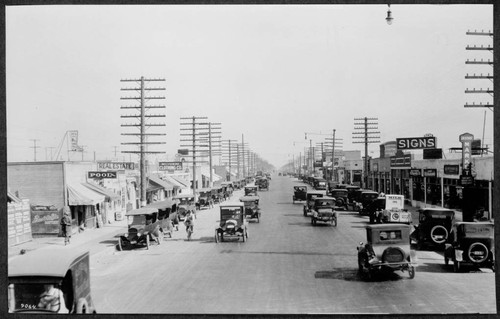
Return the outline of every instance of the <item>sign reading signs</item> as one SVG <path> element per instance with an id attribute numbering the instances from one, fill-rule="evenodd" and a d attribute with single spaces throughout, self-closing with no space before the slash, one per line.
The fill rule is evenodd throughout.
<path id="1" fill-rule="evenodd" d="M 160 171 L 171 170 L 182 170 L 182 162 L 159 162 L 159 169 Z"/>
<path id="2" fill-rule="evenodd" d="M 464 133 L 459 136 L 459 141 L 462 142 L 462 174 L 466 175 L 470 175 L 470 171 L 467 171 L 471 162 L 472 147 L 472 143 L 474 139 L 473 135 L 469 133 Z"/>
<path id="3" fill-rule="evenodd" d="M 436 138 L 432 136 L 425 136 L 427 137 L 423 137 L 401 138 L 397 138 L 396 141 L 397 148 L 398 150 L 405 149 L 428 149 L 435 148 L 437 144 L 436 142 Z"/>
<path id="4" fill-rule="evenodd" d="M 395 157 L 397 156 L 391 157 L 391 162 L 390 166 L 393 167 L 410 167 L 411 165 L 411 154 L 407 154 L 400 157 Z"/>
<path id="5" fill-rule="evenodd" d="M 98 169 L 103 169 L 122 170 L 134 170 L 134 163 L 132 162 L 98 162 Z"/>
<path id="6" fill-rule="evenodd" d="M 437 177 L 437 170 L 435 169 L 423 169 L 423 176 L 426 177 Z"/>
<path id="7" fill-rule="evenodd" d="M 105 172 L 99 171 L 89 171 L 88 174 L 88 178 L 102 179 L 105 178 L 116 179 L 117 177 L 117 172 L 115 171 L 109 171 Z"/>
<path id="8" fill-rule="evenodd" d="M 444 165 L 444 174 L 449 175 L 458 175 L 459 173 L 459 165 Z"/>

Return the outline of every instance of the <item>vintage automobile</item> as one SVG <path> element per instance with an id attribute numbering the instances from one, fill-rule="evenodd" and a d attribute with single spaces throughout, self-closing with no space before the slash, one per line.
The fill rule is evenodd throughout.
<path id="1" fill-rule="evenodd" d="M 261 179 L 257 181 L 256 184 L 258 186 L 258 190 L 269 190 L 269 181 L 266 179 Z"/>
<path id="2" fill-rule="evenodd" d="M 294 194 L 292 198 L 294 204 L 295 202 L 296 201 L 302 201 L 306 200 L 307 188 L 307 186 L 294 186 Z"/>
<path id="3" fill-rule="evenodd" d="M 252 196 L 250 195 L 257 196 L 258 194 L 258 186 L 245 186 L 244 189 L 244 195 L 247 196 Z"/>
<path id="4" fill-rule="evenodd" d="M 212 205 L 211 194 L 211 188 L 202 188 L 196 191 L 199 193 L 197 204 L 195 205 L 197 210 L 206 209 L 210 209 Z"/>
<path id="5" fill-rule="evenodd" d="M 374 200 L 363 207 L 363 211 L 360 213 L 363 215 L 368 215 L 371 224 L 377 223 L 381 223 L 381 220 L 377 219 L 381 216 L 380 212 L 385 209 L 386 205 L 386 200 L 385 196 L 380 196 Z"/>
<path id="6" fill-rule="evenodd" d="M 376 212 L 377 220 L 383 223 L 401 223 L 412 224 L 412 219 L 411 212 L 404 208 L 404 195 L 399 195 L 387 194 L 383 197 L 385 197 L 385 209 Z"/>
<path id="7" fill-rule="evenodd" d="M 332 189 L 328 192 L 328 196 L 335 198 L 335 208 L 338 209 L 342 209 L 347 210 L 348 208 L 348 191 L 345 189 Z"/>
<path id="8" fill-rule="evenodd" d="M 354 210 L 357 211 L 361 215 L 365 213 L 365 211 L 363 208 L 367 206 L 368 204 L 380 196 L 377 192 L 370 190 L 363 189 L 359 189 L 355 191 L 354 190 L 354 195 L 352 205 Z"/>
<path id="9" fill-rule="evenodd" d="M 306 194 L 306 203 L 304 204 L 303 211 L 303 215 L 306 216 L 310 213 L 312 213 L 311 209 L 313 208 L 315 198 L 322 197 L 324 196 L 324 192 L 320 191 L 308 191 Z"/>
<path id="10" fill-rule="evenodd" d="M 335 198 L 331 197 L 323 196 L 325 197 L 315 198 L 313 206 L 311 210 L 312 211 L 311 222 L 312 225 L 316 225 L 318 222 L 331 223 L 331 225 L 337 226 L 337 213 L 334 208 L 335 206 Z"/>
<path id="11" fill-rule="evenodd" d="M 366 226 L 367 244 L 361 242 L 357 248 L 358 252 L 358 269 L 361 276 L 371 280 L 375 272 L 384 270 L 391 271 L 401 270 L 402 271 L 408 271 L 409 278 L 413 279 L 415 275 L 415 271 L 414 252 L 410 250 L 410 226 L 405 224 L 381 224 L 377 225 L 370 225 Z"/>
<path id="12" fill-rule="evenodd" d="M 241 238 L 245 243 L 248 237 L 248 233 L 245 216 L 243 203 L 232 203 L 230 204 L 222 204 L 220 207 L 220 214 L 219 227 L 215 231 L 215 243 L 221 242 L 228 238 Z"/>
<path id="13" fill-rule="evenodd" d="M 91 294 L 89 256 L 89 251 L 75 251 L 71 250 L 63 252 L 59 249 L 41 249 L 26 252 L 25 254 L 15 256 L 8 261 L 8 313 L 30 313 L 47 314 L 54 313 L 87 314 L 96 313 Z M 42 306 L 46 303 L 41 303 L 41 295 L 50 286 L 59 294 L 59 301 L 54 304 L 54 308 Z"/>
<path id="14" fill-rule="evenodd" d="M 166 199 L 166 200 L 154 202 L 147 207 L 157 209 L 157 214 L 152 213 L 152 217 L 153 221 L 156 217 L 157 222 L 159 225 L 160 237 L 162 233 L 165 238 L 167 236 L 172 239 L 172 235 L 174 226 L 172 219 L 168 217 L 170 217 L 174 203 L 171 199 Z"/>
<path id="15" fill-rule="evenodd" d="M 189 210 L 193 212 L 197 209 L 196 208 L 194 200 L 194 195 L 190 194 L 179 194 L 175 196 L 174 195 L 173 199 L 178 201 L 177 210 L 179 217 L 180 220 L 183 221 L 186 215 Z"/>
<path id="16" fill-rule="evenodd" d="M 146 206 L 141 208 L 129 211 L 125 214 L 129 221 L 128 232 L 118 238 L 118 250 L 122 251 L 123 249 L 128 248 L 136 247 L 140 246 L 149 249 L 151 241 L 155 241 L 159 245 L 164 237 L 164 235 L 161 229 L 160 223 L 157 218 L 158 213 L 158 209 L 153 207 Z"/>
<path id="17" fill-rule="evenodd" d="M 214 186 L 211 191 L 211 198 L 214 204 L 219 204 L 223 201 L 224 197 L 223 196 L 222 187 L 220 186 Z"/>
<path id="18" fill-rule="evenodd" d="M 442 208 L 423 208 L 418 210 L 419 214 L 419 224 L 415 226 L 415 230 L 412 236 L 417 241 L 417 249 L 420 249 L 427 245 L 443 247 L 448 239 L 454 220 L 455 213 L 453 210 Z"/>
<path id="19" fill-rule="evenodd" d="M 241 196 L 240 200 L 244 205 L 244 215 L 247 220 L 255 220 L 255 218 L 257 222 L 260 222 L 261 211 L 259 207 L 259 197 L 257 196 Z"/>
<path id="20" fill-rule="evenodd" d="M 444 260 L 446 266 L 451 260 L 453 263 L 453 271 L 458 272 L 463 263 L 471 264 L 480 268 L 489 267 L 495 271 L 494 252 L 494 222 L 456 222 L 452 227 L 451 233 L 449 239 L 449 243 L 445 243 Z"/>
<path id="21" fill-rule="evenodd" d="M 350 210 L 354 211 L 355 209 L 355 198 L 357 194 L 357 191 L 361 189 L 360 187 L 355 185 L 350 185 L 342 184 L 337 187 L 341 188 L 345 188 L 348 192 L 348 210 Z"/>
<path id="22" fill-rule="evenodd" d="M 317 177 L 316 177 L 312 180 L 314 189 L 319 190 L 326 190 L 327 188 L 327 183 L 325 179 Z"/>

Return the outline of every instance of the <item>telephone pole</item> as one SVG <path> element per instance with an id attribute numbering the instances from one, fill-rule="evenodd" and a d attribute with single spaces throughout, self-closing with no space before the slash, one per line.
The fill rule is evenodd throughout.
<path id="1" fill-rule="evenodd" d="M 222 155 L 223 159 L 222 159 L 224 164 L 228 165 L 229 171 L 229 175 L 225 177 L 227 181 L 231 181 L 231 173 L 232 163 L 234 162 L 236 143 L 238 141 L 229 139 L 227 140 L 222 140 Z"/>
<path id="2" fill-rule="evenodd" d="M 221 123 L 216 123 L 208 122 L 208 136 L 209 154 L 209 158 L 210 180 L 210 187 L 213 187 L 213 155 L 221 155 L 221 130 L 220 132 L 221 127 Z"/>
<path id="3" fill-rule="evenodd" d="M 368 177 L 369 172 L 368 157 L 368 144 L 375 143 L 379 143 L 380 141 L 379 131 L 372 131 L 374 130 L 378 130 L 378 118 L 368 118 L 366 117 L 362 118 L 355 118 L 355 125 L 353 135 L 353 139 L 358 140 L 352 143 L 364 143 L 365 147 L 364 165 L 362 186 L 363 188 L 367 187 Z"/>
<path id="4" fill-rule="evenodd" d="M 40 141 L 37 139 L 30 139 L 33 141 L 34 145 L 35 146 L 29 147 L 34 149 L 34 162 L 38 161 L 37 160 L 36 158 L 37 152 L 37 148 L 41 148 L 38 146 L 37 145 L 37 141 Z"/>
<path id="5" fill-rule="evenodd" d="M 132 110 L 139 113 L 127 115 L 122 115 L 121 118 L 134 119 L 139 122 L 127 124 L 122 124 L 121 127 L 132 127 L 140 129 L 138 133 L 122 133 L 123 136 L 134 136 L 139 137 L 139 142 L 125 142 L 120 145 L 135 145 L 139 147 L 139 150 L 131 151 L 121 151 L 121 153 L 130 153 L 139 154 L 140 158 L 140 170 L 141 182 L 140 195 L 141 207 L 146 205 L 147 201 L 146 195 L 147 185 L 147 171 L 146 154 L 160 154 L 165 152 L 155 151 L 149 151 L 147 146 L 151 145 L 166 144 L 166 142 L 149 142 L 147 138 L 155 136 L 165 136 L 167 133 L 146 133 L 146 131 L 153 127 L 165 127 L 166 123 L 150 123 L 148 120 L 152 118 L 166 118 L 165 114 L 149 114 L 148 112 L 155 109 L 165 109 L 165 105 L 146 105 L 146 101 L 157 100 L 164 100 L 165 96 L 148 96 L 146 92 L 155 91 L 165 91 L 164 87 L 146 87 L 151 82 L 164 82 L 166 79 L 147 79 L 142 77 L 139 79 L 124 79 L 119 81 L 124 82 L 133 82 L 138 83 L 139 87 L 125 88 L 120 89 L 123 91 L 133 91 L 139 94 L 137 96 L 129 97 L 121 97 L 120 100 L 131 100 L 138 101 L 140 105 L 126 106 L 121 106 L 122 109 Z"/>
<path id="6" fill-rule="evenodd" d="M 327 146 L 327 151 L 329 151 L 330 146 L 331 148 L 332 160 L 331 173 L 330 180 L 332 181 L 336 181 L 337 177 L 335 173 L 335 152 L 338 146 L 340 148 L 342 145 L 342 139 L 340 139 L 336 138 L 336 129 L 333 129 L 333 131 L 332 138 L 325 138 Z"/>
<path id="7" fill-rule="evenodd" d="M 193 180 L 192 185 L 194 200 L 195 204 L 197 201 L 197 193 L 196 195 L 197 186 L 196 165 L 205 162 L 199 159 L 199 158 L 206 154 L 207 150 L 202 148 L 208 148 L 209 146 L 207 143 L 207 137 L 209 134 L 206 130 L 209 123 L 207 122 L 197 122 L 200 120 L 206 120 L 208 117 L 197 117 L 194 116 L 190 117 L 181 117 L 180 119 L 185 122 L 180 123 L 181 125 L 190 126 L 186 128 L 181 128 L 181 131 L 189 131 L 186 133 L 182 133 L 179 135 L 189 137 L 184 139 L 181 138 L 181 142 L 190 142 L 185 144 L 181 144 L 181 147 L 191 147 L 192 158 L 192 162 L 193 167 L 192 171 L 193 175 Z"/>

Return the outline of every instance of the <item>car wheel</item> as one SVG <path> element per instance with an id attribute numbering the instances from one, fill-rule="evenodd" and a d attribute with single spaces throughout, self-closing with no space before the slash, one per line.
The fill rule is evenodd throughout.
<path id="1" fill-rule="evenodd" d="M 214 235 L 215 241 L 215 243 L 218 243 L 219 242 L 219 238 L 218 233 L 219 232 L 215 231 L 215 237 Z"/>
<path id="2" fill-rule="evenodd" d="M 246 233 L 246 232 L 244 229 L 243 236 L 243 242 L 246 242 L 246 236 L 247 238 Z"/>
<path id="3" fill-rule="evenodd" d="M 306 218 L 307 214 L 306 210 L 304 207 L 303 214 Z"/>
<path id="4" fill-rule="evenodd" d="M 122 244 L 122 240 L 120 237 L 118 240 L 118 250 L 121 251 L 123 250 Z"/>
<path id="5" fill-rule="evenodd" d="M 460 269 L 460 262 L 458 261 L 454 261 L 453 268 L 454 272 L 458 272 Z"/>
<path id="6" fill-rule="evenodd" d="M 446 256 L 444 256 L 444 260 L 445 266 L 448 266 L 449 264 L 449 258 Z"/>
<path id="7" fill-rule="evenodd" d="M 409 274 L 409 278 L 412 279 L 415 277 L 415 268 L 414 266 L 410 266 L 408 270 Z"/>
<path id="8" fill-rule="evenodd" d="M 150 243 L 149 236 L 150 235 L 146 235 L 146 249 L 149 250 Z"/>

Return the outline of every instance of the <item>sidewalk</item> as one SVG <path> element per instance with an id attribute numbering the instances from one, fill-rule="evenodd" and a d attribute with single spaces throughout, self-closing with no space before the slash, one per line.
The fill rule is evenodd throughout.
<path id="1" fill-rule="evenodd" d="M 90 250 L 91 254 L 99 252 L 107 248 L 114 248 L 118 240 L 114 237 L 118 234 L 125 233 L 127 229 L 127 221 L 125 217 L 122 221 L 116 221 L 101 228 L 87 229 L 83 232 L 77 233 L 72 236 L 70 244 L 65 246 L 63 237 L 46 237 L 34 238 L 30 241 L 20 244 L 8 247 L 8 257 L 9 259 L 14 256 L 20 254 L 21 250 L 23 250 L 27 253 L 34 250 L 41 249 L 45 249 L 50 247 L 60 249 L 82 249 L 84 248 Z"/>

